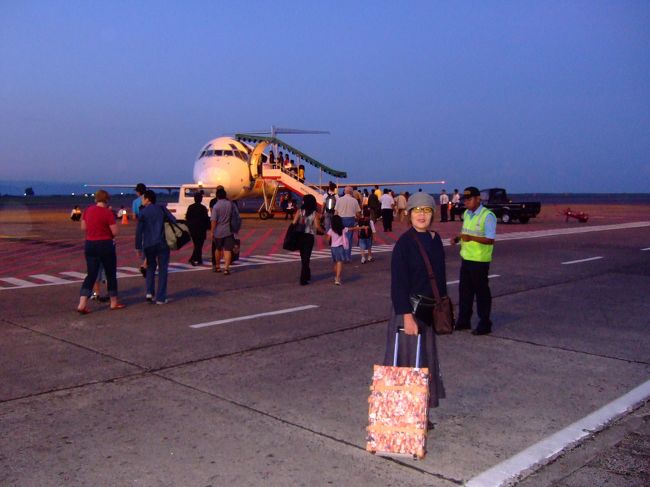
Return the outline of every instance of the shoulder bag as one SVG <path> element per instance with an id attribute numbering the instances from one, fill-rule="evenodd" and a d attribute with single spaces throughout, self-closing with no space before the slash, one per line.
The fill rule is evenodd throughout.
<path id="1" fill-rule="evenodd" d="M 164 208 L 162 208 L 164 221 L 163 226 L 166 243 L 170 250 L 177 250 L 183 247 L 187 243 L 192 240 L 188 229 L 186 225 L 173 221 L 168 216 L 168 211 Z"/>
<path id="2" fill-rule="evenodd" d="M 415 316 L 423 316 L 423 313 L 433 313 L 433 326 L 434 330 L 437 335 L 452 334 L 454 327 L 454 321 L 453 304 L 448 296 L 441 297 L 439 291 L 430 260 L 422 244 L 415 234 L 410 234 L 415 241 L 425 264 L 435 300 L 421 295 L 409 297 L 413 308 L 413 312 Z"/>

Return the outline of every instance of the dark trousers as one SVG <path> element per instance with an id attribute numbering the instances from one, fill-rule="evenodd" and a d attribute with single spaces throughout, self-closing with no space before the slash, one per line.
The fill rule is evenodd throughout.
<path id="1" fill-rule="evenodd" d="M 490 319 L 491 305 L 492 298 L 488 280 L 489 266 L 490 262 L 480 262 L 470 261 L 462 259 L 460 271 L 459 294 L 459 313 L 457 325 L 464 326 L 471 324 L 472 311 L 474 298 L 476 295 L 477 313 L 479 317 L 479 323 L 477 329 L 484 330 L 491 330 L 492 324 Z"/>
<path id="2" fill-rule="evenodd" d="M 100 264 L 103 266 L 105 271 L 109 296 L 113 297 L 117 297 L 116 258 L 115 245 L 113 240 L 85 240 L 85 255 L 87 266 L 87 274 L 84 280 L 81 288 L 80 295 L 90 297 L 92 293 L 92 289 L 97 279 L 99 271 Z"/>
<path id="3" fill-rule="evenodd" d="M 146 293 L 155 296 L 155 301 L 164 302 L 167 298 L 167 289 L 168 267 L 170 256 L 170 250 L 165 241 L 161 243 L 145 248 L 144 251 L 147 262 L 146 281 Z M 158 288 L 157 293 L 155 287 L 155 276 L 158 268 Z"/>
<path id="4" fill-rule="evenodd" d="M 383 209 L 381 210 L 382 218 L 383 228 L 385 232 L 388 231 L 392 231 L 393 211 L 392 209 Z"/>
<path id="5" fill-rule="evenodd" d="M 212 267 L 215 268 L 217 267 L 215 251 L 216 253 L 216 245 L 215 240 L 213 235 L 211 234 L 212 235 L 211 240 L 211 259 Z"/>
<path id="6" fill-rule="evenodd" d="M 202 257 L 202 248 L 205 241 L 205 237 L 201 238 L 202 239 L 196 238 L 192 239 L 194 247 L 192 255 L 190 259 L 191 262 L 195 262 L 201 265 L 203 260 Z"/>
<path id="7" fill-rule="evenodd" d="M 448 220 L 448 205 L 444 204 L 446 205 L 440 205 L 441 222 L 447 222 Z"/>
<path id="8" fill-rule="evenodd" d="M 301 270 L 300 279 L 300 283 L 304 285 L 311 279 L 310 263 L 310 259 L 312 252 L 314 244 L 314 237 L 313 235 L 305 233 L 301 235 L 300 244 Z"/>

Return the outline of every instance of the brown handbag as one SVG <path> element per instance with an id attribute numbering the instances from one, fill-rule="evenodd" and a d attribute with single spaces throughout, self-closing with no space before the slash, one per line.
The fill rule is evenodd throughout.
<path id="1" fill-rule="evenodd" d="M 439 291 L 430 260 L 422 244 L 418 239 L 416 235 L 411 234 L 417 245 L 426 267 L 429 279 L 430 279 L 433 293 L 435 298 L 435 303 L 431 309 L 433 314 L 433 326 L 434 330 L 437 335 L 451 334 L 454 329 L 454 319 L 453 304 L 448 296 L 441 297 Z M 414 309 L 414 315 L 417 310 Z"/>

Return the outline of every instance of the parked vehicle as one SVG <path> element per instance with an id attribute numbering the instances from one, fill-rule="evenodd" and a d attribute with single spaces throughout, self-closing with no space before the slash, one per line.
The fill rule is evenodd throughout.
<path id="1" fill-rule="evenodd" d="M 491 210 L 502 223 L 510 223 L 516 220 L 523 224 L 528 223 L 530 219 L 535 217 L 541 212 L 541 202 L 512 202 L 509 198 L 505 189 L 501 188 L 490 188 L 480 190 L 482 205 Z M 465 210 L 464 205 L 462 201 L 452 208 L 452 214 L 462 217 Z"/>
<path id="2" fill-rule="evenodd" d="M 202 191 L 204 196 L 203 197 L 202 203 L 209 211 L 209 203 L 216 195 L 216 187 L 206 187 L 196 184 L 185 184 L 180 187 L 179 194 L 179 199 L 177 203 L 168 203 L 167 208 L 175 217 L 178 221 L 184 221 L 188 206 L 194 203 L 194 194 L 197 192 Z"/>

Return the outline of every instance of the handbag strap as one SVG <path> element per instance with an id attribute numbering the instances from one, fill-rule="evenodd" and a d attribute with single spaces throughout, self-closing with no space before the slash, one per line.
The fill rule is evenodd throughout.
<path id="1" fill-rule="evenodd" d="M 439 303 L 441 299 L 435 275 L 429 257 L 426 252 L 422 244 L 414 233 L 409 233 L 410 235 L 416 243 L 422 257 L 424 261 L 431 284 L 433 293 L 436 300 Z M 412 232 L 416 232 L 413 229 Z"/>

